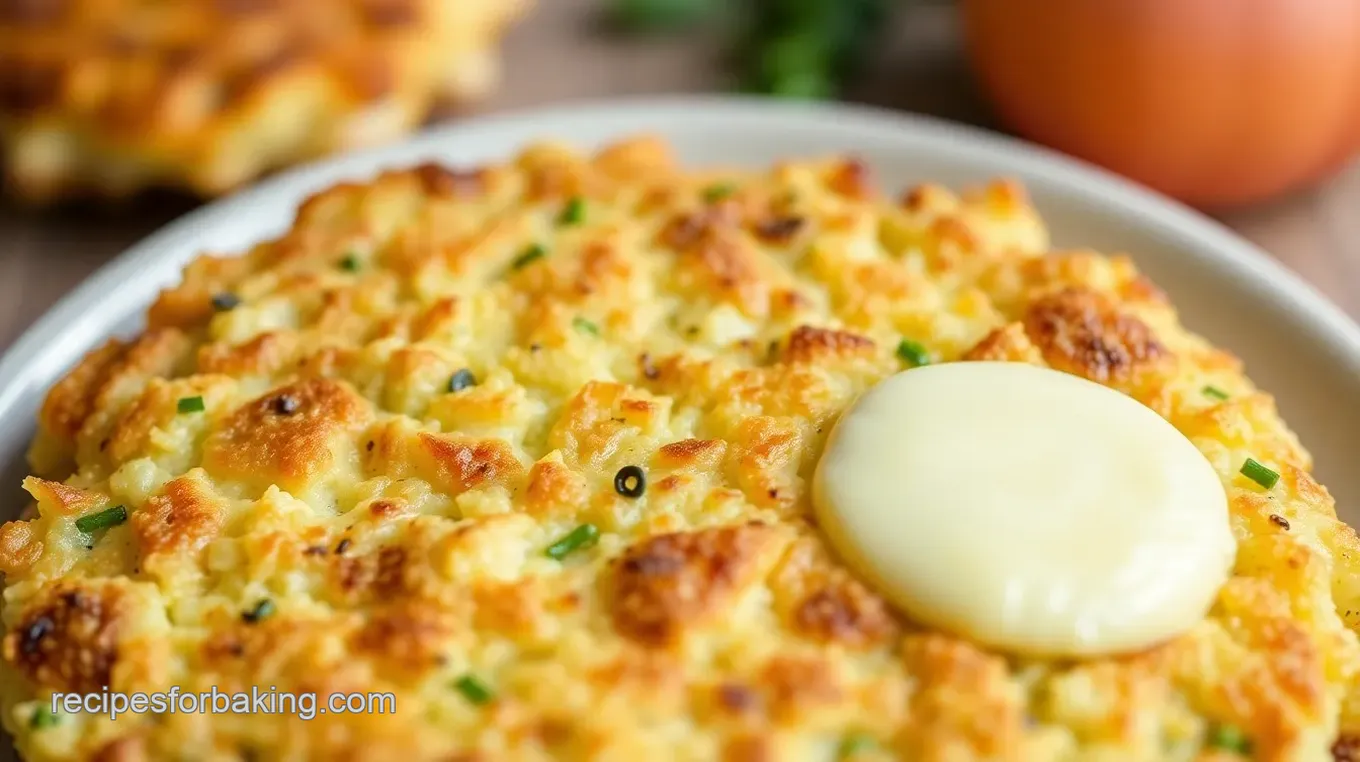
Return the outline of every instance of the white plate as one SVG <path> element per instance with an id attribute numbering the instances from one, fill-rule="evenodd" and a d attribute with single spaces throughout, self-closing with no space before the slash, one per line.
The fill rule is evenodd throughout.
<path id="1" fill-rule="evenodd" d="M 0 361 L 0 458 L 6 466 L 7 489 L 15 489 L 25 471 L 21 458 L 42 393 L 87 350 L 114 334 L 135 331 L 143 311 L 159 289 L 177 280 L 181 266 L 203 250 L 232 251 L 287 229 L 298 201 L 312 191 L 342 179 L 363 179 L 382 168 L 435 159 L 464 165 L 506 157 L 531 140 L 552 137 L 591 147 L 628 133 L 653 132 L 670 139 L 685 162 L 760 165 L 785 157 L 852 152 L 871 164 L 890 190 L 928 179 L 957 186 L 1004 174 L 1024 180 L 1058 244 L 1132 253 L 1141 268 L 1171 295 L 1187 325 L 1243 358 L 1254 381 L 1277 396 L 1284 416 L 1315 455 L 1319 477 L 1350 510 L 1345 518 L 1360 519 L 1360 470 L 1352 466 L 1360 447 L 1360 330 L 1319 294 L 1261 252 L 1204 217 L 1110 175 L 1020 142 L 944 122 L 868 109 L 722 98 L 674 98 L 564 107 L 480 119 L 433 130 L 396 145 L 295 170 L 185 216 L 106 265 L 30 328 Z"/>

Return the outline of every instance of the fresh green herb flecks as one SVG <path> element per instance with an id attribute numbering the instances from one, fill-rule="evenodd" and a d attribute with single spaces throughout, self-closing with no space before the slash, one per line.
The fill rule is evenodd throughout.
<path id="1" fill-rule="evenodd" d="M 733 44 L 744 90 L 790 98 L 825 98 L 834 96 L 861 71 L 889 23 L 893 4 L 885 0 L 774 0 L 752 4 Z"/>
<path id="2" fill-rule="evenodd" d="M 564 207 L 558 218 L 559 224 L 565 226 L 572 226 L 581 224 L 585 220 L 586 208 L 586 203 L 584 198 L 578 196 L 570 199 Z"/>
<path id="3" fill-rule="evenodd" d="M 795 98 L 828 98 L 840 94 L 864 69 L 882 41 L 884 31 L 893 27 L 892 15 L 901 5 L 885 0 L 762 0 L 758 2 L 736 3 L 713 0 L 609 0 L 610 19 L 625 29 L 648 33 L 679 32 L 700 27 L 722 37 L 738 75 L 735 79 L 745 91 Z"/>
<path id="4" fill-rule="evenodd" d="M 242 613 L 242 620 L 249 624 L 257 623 L 272 616 L 276 611 L 276 606 L 271 599 L 265 598 L 260 600 L 250 609 Z"/>
<path id="5" fill-rule="evenodd" d="M 77 529 L 88 535 L 96 530 L 108 528 L 122 524 L 127 520 L 128 516 L 125 506 L 117 505 L 98 512 L 82 516 L 76 520 L 75 524 Z"/>
<path id="6" fill-rule="evenodd" d="M 922 366 L 930 364 L 931 360 L 930 354 L 923 345 L 913 340 L 903 338 L 897 347 L 896 354 L 901 361 L 915 367 Z"/>
<path id="7" fill-rule="evenodd" d="M 60 717 L 52 711 L 48 703 L 44 702 L 38 705 L 29 722 L 30 728 L 37 730 L 53 727 L 60 723 Z"/>
<path id="8" fill-rule="evenodd" d="M 626 28 L 652 32 L 685 28 L 701 21 L 715 9 L 722 7 L 717 0 L 610 0 L 610 18 Z"/>
<path id="9" fill-rule="evenodd" d="M 600 330 L 597 324 L 587 319 L 580 317 L 573 318 L 573 327 L 578 331 L 595 336 L 600 336 Z"/>
<path id="10" fill-rule="evenodd" d="M 1236 725 L 1222 724 L 1214 727 L 1209 733 L 1208 744 L 1213 747 L 1246 756 L 1251 753 L 1252 745 L 1250 739 Z"/>
<path id="11" fill-rule="evenodd" d="M 519 270 L 544 257 L 547 253 L 545 248 L 540 244 L 531 244 L 525 248 L 521 254 L 512 262 L 512 269 Z"/>
<path id="12" fill-rule="evenodd" d="M 877 747 L 877 742 L 873 737 L 862 733 L 855 733 L 844 737 L 838 749 L 838 757 L 844 759 L 852 757 L 860 753 L 872 750 Z"/>
<path id="13" fill-rule="evenodd" d="M 339 265 L 341 269 L 347 272 L 357 272 L 360 268 L 360 261 L 357 255 L 353 253 L 347 253 L 340 261 Z"/>
<path id="14" fill-rule="evenodd" d="M 724 199 L 732 195 L 736 190 L 736 186 L 731 183 L 723 182 L 725 183 L 717 183 L 707 186 L 702 193 L 704 200 L 709 203 L 715 203 Z"/>
<path id="15" fill-rule="evenodd" d="M 473 373 L 468 368 L 463 368 L 454 373 L 450 378 L 447 386 L 448 392 L 455 393 L 470 387 L 475 386 L 477 382 Z"/>
<path id="16" fill-rule="evenodd" d="M 575 551 L 589 548 L 595 545 L 598 540 L 599 534 L 598 529 L 592 524 L 587 523 L 577 527 L 547 548 L 545 554 L 550 558 L 561 560 Z"/>
<path id="17" fill-rule="evenodd" d="M 484 705 L 494 700 L 494 695 L 490 688 L 473 675 L 467 673 L 454 682 L 454 688 L 462 694 L 466 700 L 475 705 Z"/>
<path id="18" fill-rule="evenodd" d="M 1207 385 L 1202 388 L 1201 392 L 1205 396 L 1215 400 L 1222 401 L 1229 399 L 1229 394 L 1216 386 L 1211 385 Z"/>
<path id="19" fill-rule="evenodd" d="M 1241 474 L 1266 489 L 1274 488 L 1281 475 L 1251 458 L 1247 458 L 1240 470 Z"/>
<path id="20" fill-rule="evenodd" d="M 183 414 L 202 412 L 205 410 L 205 404 L 202 396 L 195 396 L 191 397 L 180 398 L 177 403 L 177 409 L 178 413 Z"/>

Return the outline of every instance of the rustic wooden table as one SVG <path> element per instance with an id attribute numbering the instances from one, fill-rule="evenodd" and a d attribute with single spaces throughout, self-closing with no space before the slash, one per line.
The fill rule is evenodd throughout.
<path id="1" fill-rule="evenodd" d="M 539 0 L 537 13 L 513 32 L 507 41 L 505 83 L 499 95 L 481 107 L 482 111 L 522 108 L 536 104 L 634 94 L 708 92 L 725 87 L 725 77 L 716 44 L 701 33 L 678 39 L 624 39 L 607 33 L 597 14 L 598 0 Z M 7 345 L 47 307 L 99 265 L 166 222 L 191 208 L 189 201 L 159 197 L 116 207 L 86 207 L 41 213 L 0 205 L 0 348 Z M 1360 164 L 1321 186 L 1262 207 L 1224 215 L 1221 220 L 1293 268 L 1353 316 L 1360 317 L 1360 169 Z M 973 87 L 961 57 L 955 20 L 950 7 L 925 5 L 900 14 L 885 52 L 848 97 L 852 100 L 925 113 L 991 127 L 991 117 Z"/>

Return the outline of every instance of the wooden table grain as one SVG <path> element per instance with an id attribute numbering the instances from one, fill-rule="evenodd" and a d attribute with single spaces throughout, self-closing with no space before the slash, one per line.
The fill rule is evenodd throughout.
<path id="1" fill-rule="evenodd" d="M 499 94 L 476 110 L 483 112 L 524 108 L 532 105 L 624 95 L 713 92 L 725 88 L 727 80 L 716 35 L 701 30 L 678 38 L 629 38 L 610 33 L 600 17 L 598 0 L 539 0 L 536 13 L 512 32 L 505 45 L 505 81 Z M 193 207 L 189 200 L 158 196 L 115 206 L 86 205 L 41 213 L 0 204 L 0 347 L 5 346 L 64 293 L 100 265 L 163 224 Z M 1222 221 L 1296 271 L 1354 317 L 1360 317 L 1360 168 L 1360 164 L 1316 187 L 1277 202 L 1220 216 Z M 886 45 L 864 79 L 847 95 L 849 100 L 939 116 L 992 128 L 997 127 L 973 85 L 961 56 L 956 19 L 948 5 L 923 5 L 899 13 Z"/>

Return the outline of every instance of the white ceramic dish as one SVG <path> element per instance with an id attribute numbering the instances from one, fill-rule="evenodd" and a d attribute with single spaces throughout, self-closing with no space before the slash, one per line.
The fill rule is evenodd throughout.
<path id="1" fill-rule="evenodd" d="M 1348 521 L 1360 520 L 1360 470 L 1350 467 L 1360 449 L 1360 329 L 1310 287 L 1255 248 L 1205 218 L 1110 175 L 1021 142 L 928 119 L 867 109 L 722 98 L 676 98 L 561 107 L 482 119 L 433 130 L 400 144 L 302 168 L 189 214 L 110 262 L 31 327 L 0 360 L 0 459 L 13 511 L 23 504 L 16 489 L 25 470 L 21 461 L 41 395 L 79 356 L 109 336 L 136 331 L 143 310 L 160 288 L 175 281 L 183 264 L 203 250 L 232 252 L 287 228 L 299 199 L 337 180 L 367 178 L 380 169 L 434 159 L 464 165 L 504 157 L 531 140 L 552 137 L 589 147 L 629 133 L 654 132 L 671 139 L 685 162 L 760 165 L 783 157 L 852 152 L 873 166 L 880 181 L 892 189 L 929 179 L 957 187 L 1001 174 L 1022 179 L 1052 230 L 1056 244 L 1127 252 L 1178 304 L 1185 324 L 1242 357 L 1253 380 L 1277 396 L 1284 415 L 1315 455 L 1318 475 L 1339 500 Z"/>

